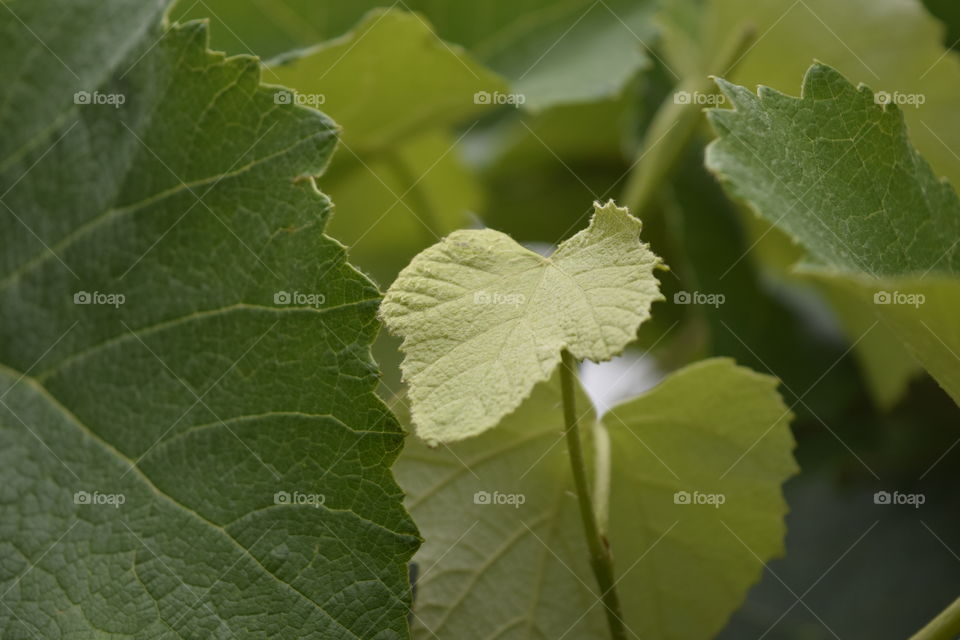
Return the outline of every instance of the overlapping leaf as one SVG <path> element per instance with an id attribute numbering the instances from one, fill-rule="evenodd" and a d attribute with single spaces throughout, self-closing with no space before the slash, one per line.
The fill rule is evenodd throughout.
<path id="1" fill-rule="evenodd" d="M 910 144 L 901 112 L 896 106 L 880 104 L 868 87 L 855 88 L 835 70 L 817 64 L 805 74 L 802 97 L 797 99 L 762 87 L 758 97 L 746 89 L 721 81 L 721 87 L 736 109 L 711 111 L 710 118 L 721 137 L 708 148 L 707 163 L 736 197 L 746 200 L 756 211 L 800 241 L 817 263 L 810 268 L 857 283 L 861 296 L 886 321 L 919 361 L 937 378 L 954 399 L 960 400 L 956 356 L 944 355 L 960 352 L 960 335 L 947 319 L 960 302 L 955 279 L 960 270 L 960 201 L 950 184 L 938 178 Z"/>
<path id="2" fill-rule="evenodd" d="M 297 90 L 289 99 L 319 105 L 343 128 L 341 152 L 320 184 L 340 207 L 349 208 L 351 215 L 334 216 L 328 232 L 349 246 L 352 260 L 387 285 L 415 254 L 449 232 L 468 225 L 470 212 L 479 209 L 480 191 L 454 148 L 458 138 L 449 131 L 454 124 L 478 117 L 494 107 L 486 97 L 505 91 L 504 82 L 458 47 L 440 40 L 421 16 L 397 9 L 371 11 L 354 30 L 337 39 L 297 52 L 293 58 L 271 66 L 264 72 L 266 78 Z"/>
<path id="3" fill-rule="evenodd" d="M 283 63 L 271 64 L 265 76 L 297 90 L 303 99 L 318 96 L 324 107 L 344 129 L 343 138 L 358 155 L 389 149 L 405 138 L 428 129 L 446 127 L 478 115 L 490 106 L 491 94 L 507 90 L 504 81 L 467 55 L 460 47 L 446 43 L 436 36 L 423 18 L 409 12 L 393 9 L 370 11 L 356 28 L 344 36 L 301 51 Z"/>
<path id="4" fill-rule="evenodd" d="M 664 639 L 708 638 L 716 634 L 762 572 L 763 562 L 783 552 L 785 504 L 780 485 L 795 472 L 788 412 L 776 392 L 774 380 L 734 365 L 730 360 L 708 360 L 678 371 L 649 393 L 613 408 L 590 440 L 592 450 L 608 457 L 609 502 L 597 504 L 608 515 L 608 533 L 626 622 L 636 637 Z M 419 568 L 414 630 L 415 638 L 454 637 L 468 640 L 605 637 L 608 632 L 589 564 L 563 440 L 559 388 L 557 378 L 538 385 L 529 399 L 497 428 L 472 440 L 433 450 L 414 442 L 397 464 L 398 479 L 409 494 L 408 506 L 427 539 L 415 559 Z M 585 424 L 592 423 L 591 410 L 581 394 L 577 403 Z"/>
<path id="5" fill-rule="evenodd" d="M 209 53 L 204 24 L 161 25 L 162 4 L 116 0 L 9 2 L 0 13 L 0 30 L 4 43 L 0 153 L 0 394 L 0 548 L 0 627 L 8 637 L 223 638 L 403 638 L 409 601 L 406 563 L 419 541 L 388 468 L 403 442 L 396 422 L 372 392 L 377 378 L 368 348 L 376 332 L 376 287 L 345 263 L 342 247 L 322 234 L 331 204 L 313 185 L 335 146 L 335 125 L 316 111 L 278 103 L 275 90 L 261 87 L 258 61 Z"/>
<path id="6" fill-rule="evenodd" d="M 591 101 L 615 95 L 646 62 L 645 49 L 653 44 L 655 36 L 651 19 L 654 2 L 630 0 L 608 0 L 602 3 L 580 0 L 559 3 L 548 0 L 492 0 L 481 3 L 451 3 L 446 0 L 406 0 L 398 8 L 419 12 L 437 27 L 438 34 L 446 40 L 467 47 L 477 59 L 510 81 L 511 91 L 524 95 L 526 107 L 537 109 L 564 103 Z M 199 5 L 181 0 L 178 11 L 197 18 L 207 10 L 230 28 L 219 32 L 217 44 L 234 53 L 255 53 L 267 59 L 338 36 L 350 29 L 368 9 L 397 5 L 383 0 L 357 0 L 347 3 L 318 3 L 313 0 L 274 0 L 269 3 L 251 3 L 228 0 L 208 0 Z M 420 73 L 412 67 L 403 77 L 414 80 Z"/>
<path id="7" fill-rule="evenodd" d="M 902 109 L 914 142 L 938 175 L 946 175 L 955 185 L 960 184 L 960 166 L 952 150 L 960 144 L 955 123 L 955 106 L 960 99 L 960 66 L 956 57 L 943 48 L 954 44 L 955 37 L 943 42 L 943 28 L 918 3 L 906 3 L 895 0 L 854 0 L 847 2 L 816 0 L 713 1 L 689 2 L 682 0 L 668 2 L 663 17 L 664 56 L 677 75 L 703 77 L 733 31 L 752 27 L 757 39 L 731 69 L 711 71 L 745 86 L 763 85 L 792 93 L 798 79 L 814 59 L 823 61 L 855 81 L 862 81 L 900 101 L 910 100 Z M 832 307 L 851 341 L 877 403 L 888 407 L 902 396 L 915 368 L 908 358 L 899 358 L 897 366 L 890 367 L 889 335 L 882 325 L 865 334 L 873 319 L 864 324 L 863 319 L 872 315 L 872 300 L 863 305 L 822 278 L 803 283 L 819 287 L 830 301 L 845 300 Z M 747 225 L 755 228 L 751 254 L 768 264 L 780 262 L 786 244 L 779 231 L 764 225 Z M 927 5 L 946 18 L 951 10 L 932 0 Z"/>
<path id="8" fill-rule="evenodd" d="M 902 102 L 914 143 L 938 174 L 947 176 L 955 186 L 960 185 L 960 166 L 951 150 L 960 148 L 960 130 L 955 125 L 956 104 L 960 101 L 960 59 L 946 51 L 942 43 L 943 28 L 919 3 L 894 0 L 802 0 L 703 0 L 701 10 L 695 13 L 696 31 L 677 38 L 673 30 L 664 30 L 667 61 L 679 76 L 706 70 L 732 34 L 750 25 L 756 34 L 756 41 L 732 69 L 715 73 L 743 86 L 765 85 L 789 93 L 814 59 L 827 64 L 854 81 L 868 83 L 875 91 L 884 91 Z M 683 12 L 692 3 L 676 0 L 674 13 Z M 922 98 L 922 104 L 904 102 L 912 97 Z"/>

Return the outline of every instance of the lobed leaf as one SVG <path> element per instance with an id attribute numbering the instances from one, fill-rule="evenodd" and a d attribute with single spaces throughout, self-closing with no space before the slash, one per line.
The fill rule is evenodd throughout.
<path id="1" fill-rule="evenodd" d="M 960 337 L 947 319 L 960 303 L 956 282 L 960 264 L 960 200 L 950 184 L 938 178 L 910 143 L 903 117 L 896 105 L 887 105 L 866 87 L 855 88 L 833 69 L 817 63 L 806 74 L 800 99 L 762 87 L 758 95 L 722 80 L 718 81 L 736 110 L 712 110 L 708 116 L 721 137 L 707 149 L 707 164 L 734 196 L 748 202 L 759 214 L 791 235 L 806 248 L 815 263 L 804 267 L 821 278 L 837 278 L 836 286 L 850 291 L 896 334 L 909 350 L 955 399 L 960 402 L 960 382 L 956 376 L 956 353 L 960 353 Z"/>
<path id="2" fill-rule="evenodd" d="M 344 129 L 343 137 L 355 153 L 384 152 L 400 141 L 427 128 L 449 127 L 489 109 L 490 105 L 481 92 L 491 94 L 507 90 L 504 81 L 472 58 L 457 45 L 451 45 L 440 39 L 419 15 L 395 9 L 375 9 L 367 13 L 353 30 L 340 37 L 297 52 L 270 66 L 265 76 L 297 90 L 301 99 L 316 99 Z"/>
<path id="3" fill-rule="evenodd" d="M 481 196 L 472 174 L 465 168 L 455 147 L 458 138 L 448 131 L 454 125 L 495 108 L 484 97 L 507 90 L 503 80 L 471 58 L 467 52 L 440 39 L 421 16 L 397 9 L 372 9 L 352 31 L 340 37 L 290 54 L 282 61 L 271 62 L 264 72 L 266 78 L 297 90 L 290 100 L 317 104 L 343 128 L 342 149 L 320 184 L 339 206 L 352 212 L 349 216 L 334 216 L 327 232 L 350 247 L 351 260 L 381 282 L 389 284 L 412 257 L 445 234 L 469 224 L 469 212 L 478 210 Z"/>
<path id="4" fill-rule="evenodd" d="M 404 440 L 396 421 L 374 394 L 378 374 L 368 352 L 376 331 L 377 288 L 346 263 L 342 246 L 322 234 L 332 206 L 313 184 L 336 145 L 336 126 L 321 113 L 276 101 L 277 90 L 261 87 L 258 61 L 208 52 L 205 24 L 161 24 L 163 3 L 117 0 L 7 2 L 0 14 L 0 36 L 5 44 L 0 124 L 12 134 L 0 138 L 0 521 L 0 626 L 5 637 L 84 638 L 405 638 L 409 600 L 407 562 L 420 541 L 389 470 Z"/>
<path id="5" fill-rule="evenodd" d="M 577 359 L 606 360 L 621 352 L 634 338 L 639 325 L 648 318 L 651 304 L 662 297 L 653 270 L 660 261 L 639 239 L 641 223 L 611 201 L 597 206 L 589 227 L 562 243 L 549 259 L 523 247 L 504 234 L 490 229 L 458 231 L 418 255 L 389 288 L 379 313 L 388 329 L 404 339 L 402 372 L 409 386 L 412 418 L 418 434 L 429 442 L 449 442 L 475 435 L 493 427 L 524 400 L 536 383 L 548 379 L 560 360 L 561 350 L 568 349 Z"/>
<path id="6" fill-rule="evenodd" d="M 607 0 L 602 3 L 580 0 L 558 3 L 551 0 L 492 0 L 482 3 L 451 3 L 447 0 L 406 0 L 401 7 L 425 16 L 444 40 L 466 47 L 475 58 L 508 81 L 514 94 L 522 94 L 525 108 L 544 109 L 561 104 L 589 102 L 617 95 L 636 73 L 648 65 L 646 51 L 656 39 L 651 17 L 656 4 L 647 0 Z M 254 53 L 268 59 L 339 36 L 353 26 L 368 11 L 397 4 L 383 0 L 354 0 L 348 3 L 325 3 L 321 8 L 315 0 L 273 0 L 269 3 L 237 2 L 233 0 L 206 0 L 201 7 L 185 0 L 178 3 L 176 14 L 198 17 L 207 12 L 215 15 L 230 28 L 218 31 L 216 45 L 230 52 Z M 415 83 L 423 79 L 415 66 L 396 78 Z"/>
<path id="7" fill-rule="evenodd" d="M 694 364 L 669 376 L 660 386 L 609 411 L 587 439 L 597 460 L 609 455 L 605 481 L 610 484 L 609 500 L 596 503 L 598 511 L 609 514 L 607 527 L 624 614 L 633 638 L 681 639 L 714 637 L 762 573 L 764 563 L 783 552 L 785 503 L 780 485 L 798 470 L 791 454 L 790 414 L 777 393 L 775 380 L 735 365 L 728 359 L 713 359 Z M 427 539 L 415 558 L 419 569 L 413 633 L 415 638 L 454 637 L 469 640 L 605 637 L 608 632 L 589 562 L 563 440 L 559 385 L 557 377 L 536 386 L 530 398 L 498 428 L 471 440 L 435 450 L 413 442 L 397 462 L 398 479 L 409 495 L 407 505 Z M 586 424 L 593 422 L 588 401 L 578 392 L 577 405 Z"/>

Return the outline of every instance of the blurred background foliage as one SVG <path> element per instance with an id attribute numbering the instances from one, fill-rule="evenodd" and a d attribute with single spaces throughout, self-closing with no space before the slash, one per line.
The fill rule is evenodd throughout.
<path id="1" fill-rule="evenodd" d="M 470 3 L 447 0 L 180 0 L 172 19 L 209 18 L 214 49 L 258 55 L 265 64 L 264 81 L 294 87 L 343 127 L 341 147 L 320 184 L 337 206 L 329 233 L 348 246 L 352 261 L 385 288 L 414 255 L 456 228 L 491 226 L 542 252 L 584 227 L 594 200 L 616 199 L 643 215 L 644 238 L 672 269 L 660 275 L 665 298 L 615 371 L 630 373 L 586 384 L 635 396 L 677 367 L 710 355 L 723 355 L 782 379 L 781 394 L 794 411 L 801 474 L 785 487 L 790 505 L 786 558 L 774 561 L 721 638 L 906 638 L 960 593 L 960 521 L 956 516 L 960 502 L 960 410 L 866 306 L 835 280 L 797 272 L 805 253 L 779 231 L 729 199 L 703 165 L 704 147 L 714 137 L 698 109 L 674 104 L 678 87 L 711 93 L 710 73 L 747 86 L 762 84 L 796 95 L 804 72 L 815 58 L 873 89 L 925 94 L 924 106 L 903 108 L 913 142 L 938 173 L 960 186 L 960 59 L 950 49 L 960 38 L 960 5 L 952 0 L 615 0 L 488 0 Z M 383 394 L 401 416 L 405 411 L 396 341 L 382 335 L 374 353 L 383 368 Z M 873 492 L 893 489 L 925 492 L 928 501 L 918 513 L 873 505 Z M 682 290 L 724 294 L 724 305 L 676 305 L 674 295 Z"/>

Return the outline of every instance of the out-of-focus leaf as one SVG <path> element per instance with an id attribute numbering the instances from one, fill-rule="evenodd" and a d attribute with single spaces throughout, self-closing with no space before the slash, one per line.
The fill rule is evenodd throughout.
<path id="1" fill-rule="evenodd" d="M 946 33 L 943 44 L 948 47 L 956 49 L 960 43 L 960 5 L 953 0 L 923 0 L 923 3 L 930 12 L 944 23 L 946 27 Z"/>
<path id="2" fill-rule="evenodd" d="M 874 279 L 857 274 L 842 273 L 803 263 L 797 273 L 828 284 L 840 296 L 846 296 L 847 304 L 859 306 L 863 315 L 859 320 L 860 325 L 879 321 L 865 338 L 876 341 L 876 348 L 864 354 L 864 365 L 875 370 L 869 374 L 873 385 L 877 387 L 879 405 L 889 407 L 903 392 L 902 388 L 916 372 L 918 361 L 960 405 L 960 324 L 957 319 L 960 302 L 960 281 L 955 277 L 936 275 Z M 874 321 L 868 321 L 865 315 L 872 312 Z M 858 321 L 852 316 L 848 316 L 848 321 Z M 890 344 L 897 339 L 902 345 Z"/>
<path id="3" fill-rule="evenodd" d="M 480 215 L 485 223 L 510 235 L 519 241 L 557 244 L 577 231 L 589 217 L 592 208 L 582 204 L 618 195 L 620 186 L 617 179 L 623 177 L 629 168 L 629 162 L 621 147 L 628 100 L 623 96 L 616 99 L 583 104 L 559 106 L 535 115 L 521 111 L 511 118 L 507 118 L 467 139 L 468 158 L 477 169 L 488 197 Z M 534 214 L 538 211 L 549 211 L 549 215 Z"/>
<path id="4" fill-rule="evenodd" d="M 298 90 L 287 99 L 320 106 L 342 126 L 342 149 L 321 184 L 345 214 L 334 216 L 329 232 L 350 247 L 351 260 L 386 285 L 415 254 L 451 231 L 468 225 L 480 202 L 479 186 L 461 161 L 456 139 L 449 131 L 453 124 L 475 117 L 492 108 L 482 97 L 505 91 L 503 81 L 460 49 L 439 39 L 421 17 L 396 9 L 371 11 L 357 28 L 342 37 L 296 53 L 295 57 L 265 70 L 265 77 Z"/>
<path id="5" fill-rule="evenodd" d="M 509 80 L 512 92 L 522 94 L 527 108 L 539 109 L 560 104 L 601 99 L 615 95 L 646 62 L 645 48 L 654 45 L 655 33 L 651 18 L 655 4 L 649 0 L 564 0 L 492 0 L 474 3 L 452 3 L 447 0 L 406 0 L 402 8 L 421 13 L 435 25 L 441 38 L 465 46 L 482 62 Z M 181 0 L 177 14 L 197 17 L 206 11 L 229 26 L 215 43 L 230 52 L 256 53 L 266 59 L 341 35 L 370 8 L 393 6 L 388 0 L 359 0 L 319 3 L 314 0 L 279 0 L 247 2 L 232 0 L 210 0 L 197 4 Z M 411 68 L 412 78 L 419 73 Z"/>
<path id="6" fill-rule="evenodd" d="M 647 394 L 614 407 L 592 434 L 610 443 L 592 448 L 609 454 L 610 503 L 597 506 L 609 515 L 608 533 L 626 622 L 636 637 L 671 639 L 708 638 L 716 634 L 762 572 L 763 563 L 783 551 L 785 505 L 780 485 L 795 472 L 788 413 L 775 389 L 776 381 L 720 359 L 705 361 L 676 372 Z M 421 571 L 415 613 L 414 637 L 454 637 L 466 640 L 606 637 L 607 630 L 591 572 L 564 448 L 558 379 L 538 384 L 531 397 L 496 429 L 471 440 L 433 451 L 419 443 L 408 447 L 397 464 L 398 478 L 409 496 L 408 506 L 427 539 L 416 559 Z M 589 424 L 591 411 L 581 394 L 577 407 Z"/>
<path id="7" fill-rule="evenodd" d="M 907 390 L 909 384 L 922 370 L 922 366 L 913 358 L 887 324 L 877 321 L 872 294 L 866 298 L 851 290 L 851 284 L 833 275 L 818 278 L 814 272 L 807 272 L 831 305 L 851 343 L 855 344 L 855 351 L 872 396 L 881 409 L 888 410 L 901 400 Z"/>
<path id="8" fill-rule="evenodd" d="M 369 157 L 361 163 L 359 158 L 348 158 L 346 153 L 339 154 L 341 162 L 335 162 L 328 173 L 318 181 L 336 204 L 337 213 L 332 217 L 328 232 L 349 247 L 349 257 L 382 284 L 388 285 L 417 252 L 437 241 L 441 237 L 470 223 L 471 213 L 481 208 L 482 194 L 475 177 L 460 163 L 454 137 L 437 129 L 408 141 L 392 150 Z"/>
<path id="9" fill-rule="evenodd" d="M 740 364 L 775 375 L 783 381 L 783 394 L 805 425 L 842 414 L 859 392 L 857 371 L 852 359 L 843 357 L 848 346 L 824 316 L 824 306 L 809 291 L 809 284 L 799 279 L 782 277 L 752 255 L 737 207 L 728 200 L 719 184 L 703 166 L 702 146 L 693 146 L 673 182 L 672 194 L 678 209 L 663 212 L 675 236 L 675 247 L 664 256 L 679 279 L 675 289 L 666 304 L 684 313 L 687 322 L 703 321 L 708 329 L 707 354 L 732 357 Z"/>
<path id="10" fill-rule="evenodd" d="M 399 141 L 429 129 L 445 129 L 491 108 L 481 91 L 489 95 L 507 90 L 503 81 L 460 49 L 441 40 L 420 16 L 394 9 L 370 11 L 355 29 L 339 38 L 296 53 L 296 57 L 271 65 L 265 76 L 297 90 L 300 100 L 315 100 L 343 128 L 342 141 L 354 153 L 361 156 L 390 149 Z"/>

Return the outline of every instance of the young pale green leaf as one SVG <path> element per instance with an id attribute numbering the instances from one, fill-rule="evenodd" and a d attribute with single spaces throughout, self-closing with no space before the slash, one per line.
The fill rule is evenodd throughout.
<path id="1" fill-rule="evenodd" d="M 610 447 L 600 447 L 588 436 L 591 452 L 609 450 L 609 503 L 596 505 L 608 514 L 608 531 L 619 592 L 631 637 L 677 640 L 714 637 L 762 573 L 763 563 L 783 552 L 785 503 L 780 485 L 798 470 L 791 454 L 794 443 L 788 425 L 790 415 L 775 389 L 776 381 L 743 368 L 724 358 L 694 364 L 668 377 L 660 386 L 613 409 L 593 434 L 608 434 Z M 427 539 L 415 559 L 420 569 L 414 613 L 414 638 L 452 637 L 470 640 L 607 637 L 606 623 L 589 564 L 563 440 L 558 379 L 537 385 L 528 401 L 494 430 L 475 439 L 432 450 L 420 443 L 410 443 L 397 463 L 397 478 L 409 495 L 407 505 Z M 588 423 L 592 411 L 581 393 L 576 405 Z"/>
<path id="2" fill-rule="evenodd" d="M 614 408 L 603 419 L 609 433 L 612 461 L 609 538 L 617 564 L 619 592 L 629 598 L 624 604 L 637 636 L 673 640 L 715 637 L 761 575 L 766 562 L 784 553 L 786 503 L 780 486 L 799 470 L 791 453 L 795 445 L 789 426 L 792 415 L 776 390 L 778 380 L 735 365 L 730 359 L 713 359 L 687 366 L 644 395 Z"/>
<path id="3" fill-rule="evenodd" d="M 161 24 L 162 3 L 115 0 L 36 0 L 6 4 L 0 12 L 0 38 L 3 42 L 0 161 L 0 486 L 4 487 L 0 508 L 0 629 L 10 638 L 230 638 L 385 639 L 406 637 L 409 596 L 406 565 L 419 541 L 388 468 L 402 445 L 402 431 L 373 392 L 378 377 L 368 351 L 376 331 L 377 289 L 345 262 L 343 247 L 322 233 L 332 205 L 313 185 L 336 144 L 336 126 L 319 112 L 276 102 L 277 90 L 260 86 L 260 64 L 250 57 L 230 58 L 207 51 L 206 27 L 198 22 L 169 28 Z"/>
<path id="4" fill-rule="evenodd" d="M 604 205 L 597 204 L 589 227 L 562 243 L 551 257 L 544 257 L 523 247 L 504 234 L 490 229 L 458 231 L 418 255 L 389 288 L 379 313 L 388 328 L 403 339 L 404 360 L 402 370 L 409 389 L 412 417 L 419 436 L 432 443 L 457 441 L 492 428 L 526 398 L 535 384 L 550 377 L 566 348 L 578 359 L 606 360 L 621 352 L 634 338 L 639 325 L 649 317 L 650 304 L 662 298 L 653 271 L 660 261 L 639 238 L 641 223 L 611 201 Z"/>
<path id="5" fill-rule="evenodd" d="M 960 274 L 960 200 L 948 182 L 938 179 L 910 143 L 902 115 L 896 106 L 880 104 L 868 87 L 856 88 L 834 70 L 819 63 L 808 70 L 800 99 L 761 87 L 759 95 L 724 81 L 718 82 L 736 109 L 710 111 L 710 119 L 721 137 L 707 148 L 707 163 L 734 196 L 747 201 L 757 212 L 798 240 L 817 261 L 818 278 L 832 275 L 847 281 L 842 287 L 858 286 L 862 298 L 959 403 L 960 381 L 956 377 L 956 354 L 960 352 L 960 337 L 946 319 L 960 306 L 960 289 L 952 285 Z"/>

